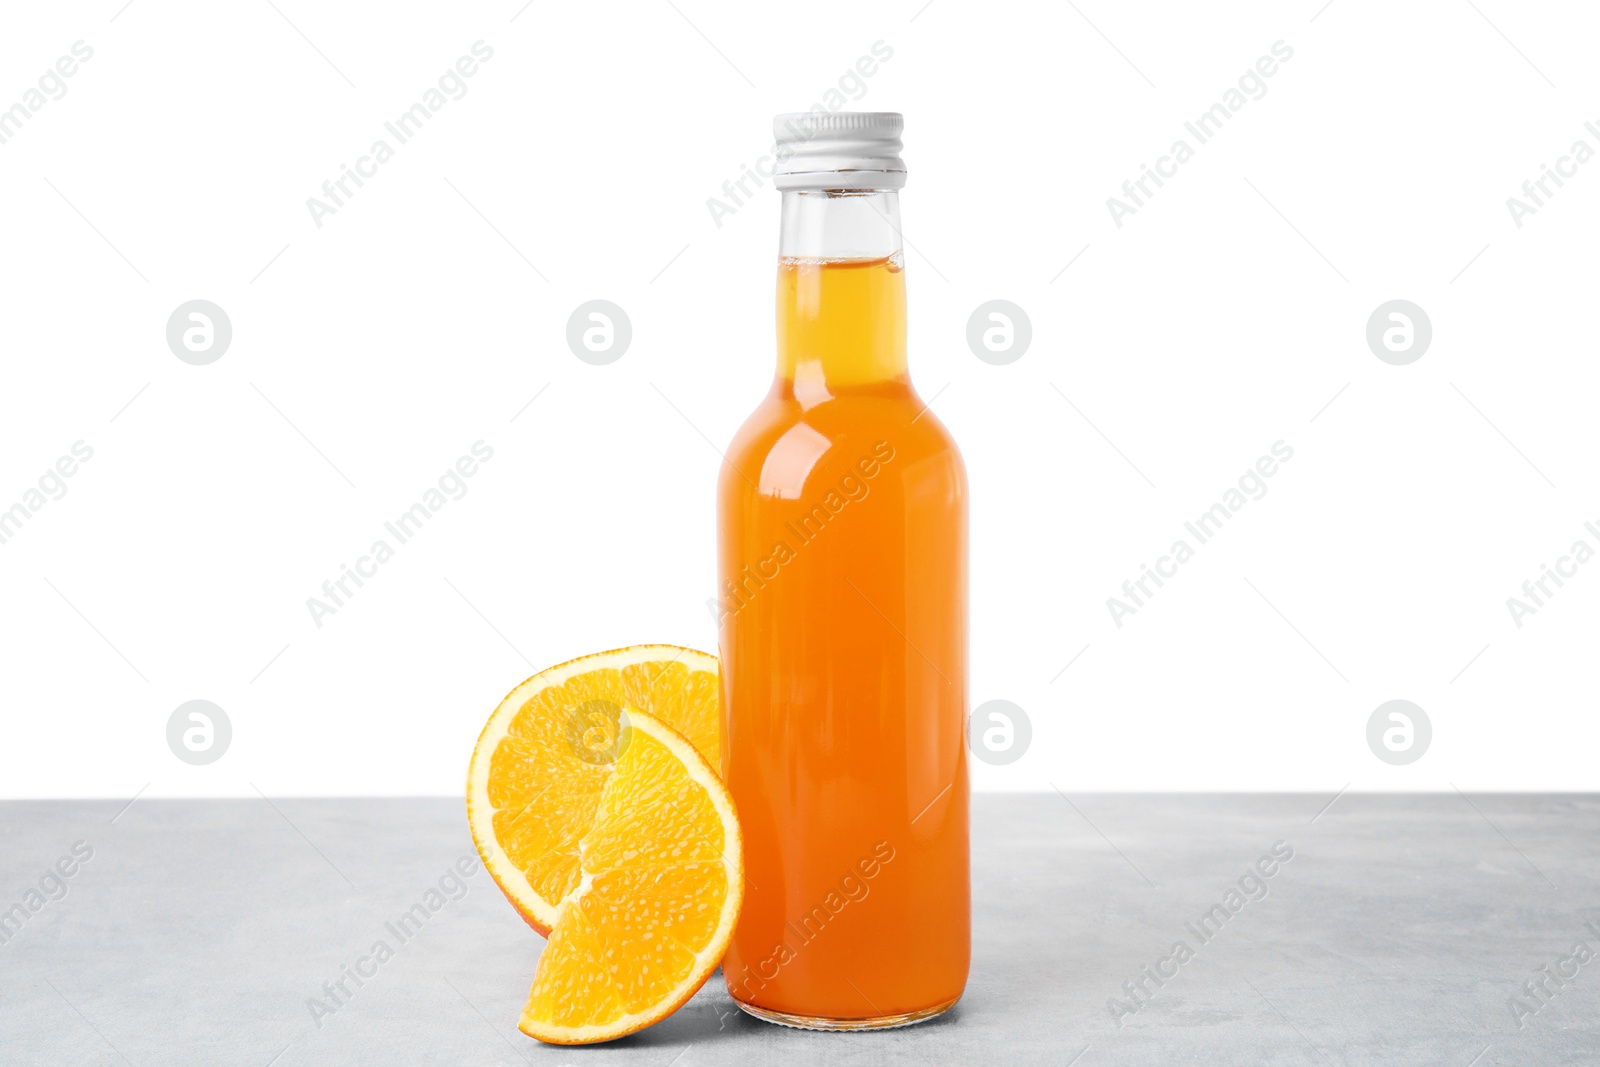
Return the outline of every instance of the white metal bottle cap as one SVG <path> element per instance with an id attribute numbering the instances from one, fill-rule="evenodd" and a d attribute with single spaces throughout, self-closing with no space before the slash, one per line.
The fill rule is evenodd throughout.
<path id="1" fill-rule="evenodd" d="M 780 190 L 831 189 L 901 189 L 905 184 L 905 167 L 901 158 L 903 119 L 898 112 L 813 112 L 778 115 L 773 122 L 776 145 L 775 187 Z"/>

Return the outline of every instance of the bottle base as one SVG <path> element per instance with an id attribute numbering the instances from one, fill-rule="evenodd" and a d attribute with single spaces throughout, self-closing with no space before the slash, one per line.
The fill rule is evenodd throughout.
<path id="1" fill-rule="evenodd" d="M 900 1028 L 931 1020 L 950 1010 L 960 1000 L 959 996 L 943 1004 L 913 1012 L 891 1015 L 860 1018 L 836 1018 L 793 1014 L 755 1006 L 735 999 L 735 1003 L 744 1013 L 767 1022 L 799 1029 L 826 1031 L 858 1031 Z"/>

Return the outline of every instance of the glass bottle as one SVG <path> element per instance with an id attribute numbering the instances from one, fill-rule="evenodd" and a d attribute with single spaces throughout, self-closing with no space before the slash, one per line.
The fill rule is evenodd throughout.
<path id="1" fill-rule="evenodd" d="M 718 620 L 723 692 L 723 771 L 743 826 L 747 880 L 742 918 L 722 967 L 730 993 L 745 1012 L 774 1021 L 826 1030 L 901 1026 L 946 1012 L 963 993 L 971 955 L 967 751 L 967 529 L 965 467 L 951 437 L 911 386 L 906 357 L 906 289 L 897 191 L 904 183 L 899 114 L 816 113 L 778 118 L 778 187 L 783 195 L 777 301 L 777 371 L 770 392 L 736 434 L 720 475 Z"/>

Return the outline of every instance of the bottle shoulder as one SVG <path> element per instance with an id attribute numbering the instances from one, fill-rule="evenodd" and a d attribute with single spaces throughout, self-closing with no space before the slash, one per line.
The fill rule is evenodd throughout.
<path id="1" fill-rule="evenodd" d="M 816 481 L 830 482 L 843 474 L 893 465 L 901 480 L 912 478 L 949 483 L 949 490 L 965 495 L 966 470 L 953 436 L 909 385 L 892 388 L 854 391 L 805 406 L 776 387 L 743 422 L 728 449 L 720 481 L 725 491 L 753 491 L 761 496 L 800 497 Z"/>

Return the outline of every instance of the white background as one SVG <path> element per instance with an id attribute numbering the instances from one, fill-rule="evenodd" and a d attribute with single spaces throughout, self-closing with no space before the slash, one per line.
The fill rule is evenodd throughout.
<path id="1" fill-rule="evenodd" d="M 1600 786 L 1594 683 L 1600 562 L 1589 564 L 1519 630 L 1505 602 L 1600 519 L 1595 480 L 1597 160 L 1516 228 L 1505 202 L 1600 120 L 1599 17 L 1584 6 L 1477 0 L 1159 6 L 932 3 L 763 5 L 713 3 L 341 5 L 100 0 L 84 5 L 8 5 L 0 34 L 0 108 L 14 104 L 78 40 L 95 54 L 1 149 L 0 508 L 14 504 L 79 439 L 95 456 L 0 551 L 0 632 L 5 686 L 0 795 L 457 793 L 478 728 L 501 696 L 535 667 L 641 640 L 716 647 L 710 615 L 717 452 L 769 383 L 778 195 L 765 186 L 718 227 L 706 202 L 769 150 L 771 115 L 816 105 L 878 40 L 894 50 L 847 106 L 905 112 L 913 377 L 964 448 L 973 487 L 972 700 L 1012 699 L 1032 717 L 1033 747 L 1010 767 L 975 765 L 977 789 L 1589 789 Z M 1295 457 L 1145 608 L 1116 628 L 1105 604 L 1279 439 Z M 480 439 L 495 458 L 320 630 L 305 604 Z M 1158 157 L 1280 39 L 1294 58 L 1121 229 L 1105 202 Z M 480 39 L 494 57 L 320 229 L 305 206 Z M 1016 301 L 1032 318 L 1032 348 L 1008 367 L 980 363 L 964 342 L 967 316 L 993 297 Z M 196 297 L 218 302 L 233 321 L 232 347 L 209 367 L 180 363 L 164 341 L 167 316 Z M 1433 322 L 1432 347 L 1409 367 L 1380 363 L 1363 337 L 1372 310 L 1395 297 L 1417 302 Z M 167 716 L 194 697 L 225 707 L 235 736 L 221 761 L 191 768 L 166 749 Z M 1435 738 L 1421 761 L 1391 768 L 1366 748 L 1367 716 L 1392 697 L 1426 708 Z M 618 363 L 590 367 L 565 346 L 567 316 L 592 297 L 625 307 L 635 338 Z"/>

